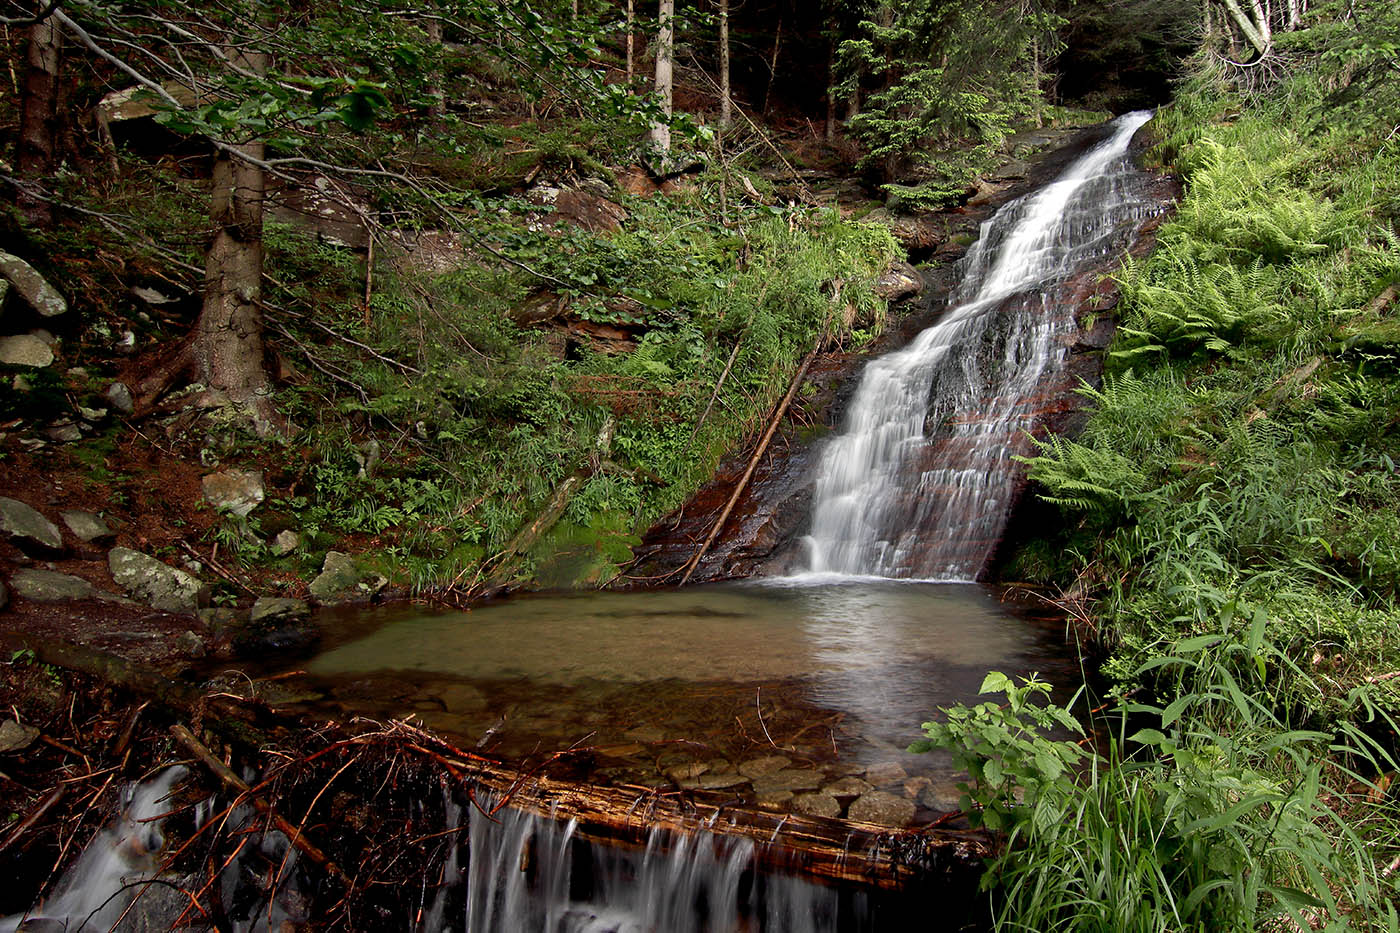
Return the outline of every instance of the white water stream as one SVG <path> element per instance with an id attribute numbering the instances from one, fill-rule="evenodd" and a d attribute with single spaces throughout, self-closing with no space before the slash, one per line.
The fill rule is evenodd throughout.
<path id="1" fill-rule="evenodd" d="M 1003 207 L 983 225 L 980 239 L 962 261 L 962 277 L 945 315 L 906 347 L 869 363 L 851 402 L 841 434 L 825 450 L 818 469 L 808 547 L 808 571 L 815 574 L 914 578 L 964 582 L 976 579 L 999 536 L 1015 478 L 1009 461 L 1035 420 L 1032 402 L 1046 373 L 1065 361 L 1064 316 L 1044 313 L 1047 287 L 1072 275 L 1082 262 L 1116 248 L 1118 231 L 1154 208 L 1132 195 L 1123 182 L 1132 171 L 1127 149 L 1134 132 L 1151 118 L 1151 112 L 1139 111 L 1117 118 L 1111 136 L 1078 159 L 1055 181 Z M 1003 307 L 1010 297 L 1029 294 L 1032 300 Z"/>

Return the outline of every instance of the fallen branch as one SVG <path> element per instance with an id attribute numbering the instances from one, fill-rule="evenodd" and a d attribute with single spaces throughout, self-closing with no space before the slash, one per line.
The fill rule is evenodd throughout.
<path id="1" fill-rule="evenodd" d="M 43 818 L 65 795 L 67 789 L 66 785 L 60 784 L 55 790 L 0 842 L 0 854 L 8 849 L 27 833 L 32 828 L 40 822 Z"/>
<path id="2" fill-rule="evenodd" d="M 316 864 L 344 883 L 349 884 L 350 880 L 339 866 L 334 863 L 325 853 L 312 843 L 295 827 L 277 813 L 266 801 L 252 793 L 252 788 L 224 764 L 183 725 L 175 723 L 170 730 L 174 738 L 197 758 L 227 787 L 243 795 L 254 808 L 268 818 L 276 828 L 288 838 L 289 842 Z"/>
<path id="3" fill-rule="evenodd" d="M 770 418 L 766 429 L 740 480 L 736 485 L 724 508 L 701 546 L 687 563 L 680 585 L 686 585 L 703 557 L 723 529 L 739 499 L 745 491 L 777 428 L 787 411 L 822 343 L 820 338 L 817 344 L 804 358 L 785 395 Z"/>

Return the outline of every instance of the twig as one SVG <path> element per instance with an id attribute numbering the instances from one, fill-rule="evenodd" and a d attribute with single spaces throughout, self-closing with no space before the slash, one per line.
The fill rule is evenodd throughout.
<path id="1" fill-rule="evenodd" d="M 348 884 L 350 880 L 339 866 L 280 815 L 263 799 L 253 794 L 252 788 L 224 764 L 183 725 L 175 724 L 169 729 L 176 740 L 199 759 L 223 784 L 245 796 L 254 808 L 266 816 L 277 829 L 287 836 L 289 842 L 314 862 L 340 881 Z"/>
<path id="2" fill-rule="evenodd" d="M 21 838 L 24 834 L 38 823 L 65 795 L 67 789 L 66 785 L 60 785 L 12 831 L 0 843 L 0 853 L 2 853 Z"/>

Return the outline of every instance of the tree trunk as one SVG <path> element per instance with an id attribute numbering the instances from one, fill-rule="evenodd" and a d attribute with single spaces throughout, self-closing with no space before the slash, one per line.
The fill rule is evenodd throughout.
<path id="1" fill-rule="evenodd" d="M 825 140 L 829 143 L 835 141 L 837 118 L 836 81 L 835 70 L 836 41 L 834 37 L 829 43 L 828 66 L 828 82 L 826 96 Z"/>
<path id="2" fill-rule="evenodd" d="M 1261 58 L 1267 56 L 1271 49 L 1271 37 L 1267 20 L 1261 25 L 1257 23 L 1242 9 L 1237 0 L 1222 0 L 1224 7 L 1234 24 L 1245 39 L 1256 51 Z M 1256 10 L 1259 4 L 1254 3 Z"/>
<path id="3" fill-rule="evenodd" d="M 441 19 L 434 16 L 427 19 L 423 24 L 431 48 L 431 52 L 436 58 L 428 79 L 428 94 L 430 101 L 428 111 L 430 121 L 434 124 L 440 123 L 445 114 L 446 109 L 443 68 L 441 57 L 443 50 L 443 28 Z"/>
<path id="4" fill-rule="evenodd" d="M 271 385 L 264 363 L 261 280 L 263 261 L 262 238 L 265 180 L 262 168 L 222 151 L 214 165 L 211 210 L 213 237 L 207 251 L 204 301 L 191 348 L 196 378 L 208 388 L 210 402 L 230 404 L 251 416 L 256 432 L 263 436 L 275 429 L 277 420 L 271 401 Z M 264 54 L 230 50 L 236 63 L 258 74 L 265 73 L 268 58 Z M 266 148 L 260 140 L 252 140 L 236 147 L 238 152 L 261 162 Z"/>
<path id="5" fill-rule="evenodd" d="M 772 90 L 776 75 L 776 71 L 780 52 L 783 26 L 783 20 L 779 18 L 776 29 L 773 49 L 769 65 L 770 73 L 765 91 L 762 112 L 767 117 L 772 95 Z"/>
<path id="6" fill-rule="evenodd" d="M 673 107 L 674 0 L 659 0 L 659 18 L 660 24 L 657 41 L 655 61 L 655 91 L 661 99 L 664 115 L 670 117 Z M 664 155 L 670 152 L 671 136 L 669 125 L 662 120 L 652 125 L 649 137 L 651 144 Z"/>
<path id="7" fill-rule="evenodd" d="M 634 0 L 626 0 L 626 34 L 625 38 L 626 54 L 626 74 L 629 84 L 634 75 L 634 32 L 633 28 L 635 16 L 634 11 Z"/>
<path id="8" fill-rule="evenodd" d="M 18 175 L 27 181 L 42 178 L 52 173 L 54 164 L 57 112 L 58 77 L 60 58 L 60 36 L 58 25 L 51 16 L 30 26 L 22 93 L 19 137 L 16 156 Z M 38 225 L 46 225 L 53 219 L 50 204 L 21 188 L 18 193 L 17 202 L 27 222 Z"/>
<path id="9" fill-rule="evenodd" d="M 720 111 L 719 122 L 721 131 L 728 130 L 731 124 L 732 116 L 731 110 L 729 12 L 729 0 L 719 0 L 719 50 L 720 72 Z"/>

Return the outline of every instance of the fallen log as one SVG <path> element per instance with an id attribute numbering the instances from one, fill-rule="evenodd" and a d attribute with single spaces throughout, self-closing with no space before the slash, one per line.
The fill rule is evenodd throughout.
<path id="1" fill-rule="evenodd" d="M 850 883 L 890 890 L 921 880 L 975 883 L 995 848 L 993 836 L 981 831 L 935 827 L 896 829 L 860 822 L 738 807 L 718 793 L 711 799 L 638 787 L 588 785 L 537 777 L 523 782 L 517 770 L 472 764 L 465 780 L 491 791 L 509 806 L 547 819 L 576 821 L 576 835 L 590 842 L 636 848 L 655 846 L 654 829 L 666 830 L 673 841 L 705 832 L 752 839 L 759 867 L 827 883 Z"/>
<path id="2" fill-rule="evenodd" d="M 785 395 L 771 416 L 765 431 L 743 474 L 705 540 L 685 566 L 680 586 L 686 585 L 702 559 L 725 526 L 736 504 L 748 485 L 772 438 L 788 409 L 821 345 L 821 340 L 803 360 Z"/>

